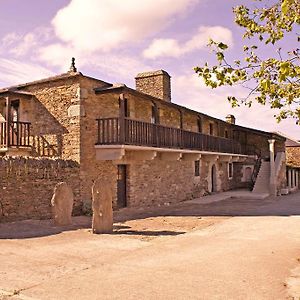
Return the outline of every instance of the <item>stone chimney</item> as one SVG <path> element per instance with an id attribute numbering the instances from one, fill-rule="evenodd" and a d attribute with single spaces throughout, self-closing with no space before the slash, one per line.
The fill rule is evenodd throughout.
<path id="1" fill-rule="evenodd" d="M 170 76 L 166 71 L 162 70 L 157 70 L 159 71 L 146 72 L 137 74 L 135 78 L 136 82 L 136 90 L 152 96 L 168 102 L 171 102 L 171 89 Z"/>
<path id="2" fill-rule="evenodd" d="M 235 115 L 228 114 L 226 117 L 226 122 L 234 125 L 236 120 L 234 116 Z"/>

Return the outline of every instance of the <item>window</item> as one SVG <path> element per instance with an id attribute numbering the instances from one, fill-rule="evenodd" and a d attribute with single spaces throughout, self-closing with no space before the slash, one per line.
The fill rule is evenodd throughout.
<path id="1" fill-rule="evenodd" d="M 212 135 L 214 134 L 213 125 L 211 122 L 209 125 L 209 134 Z"/>
<path id="2" fill-rule="evenodd" d="M 159 124 L 159 108 L 155 105 L 153 105 L 152 108 L 151 118 L 150 122 L 153 124 Z"/>
<path id="3" fill-rule="evenodd" d="M 228 177 L 230 180 L 233 176 L 233 163 L 228 163 Z"/>
<path id="4" fill-rule="evenodd" d="M 128 100 L 126 99 L 124 100 L 125 112 L 125 117 L 129 117 L 130 115 L 129 107 L 128 102 Z"/>
<path id="5" fill-rule="evenodd" d="M 199 118 L 197 120 L 197 128 L 199 133 L 202 133 L 202 120 L 203 119 Z"/>
<path id="6" fill-rule="evenodd" d="M 120 101 L 124 101 L 124 109 L 125 117 L 130 117 L 130 113 L 128 101 L 126 98 L 124 100 L 119 100 L 119 106 L 120 108 L 121 103 Z"/>
<path id="7" fill-rule="evenodd" d="M 228 131 L 229 130 L 225 130 L 225 138 L 229 138 Z"/>
<path id="8" fill-rule="evenodd" d="M 200 175 L 200 161 L 198 160 L 194 162 L 194 171 L 195 177 L 201 176 Z"/>

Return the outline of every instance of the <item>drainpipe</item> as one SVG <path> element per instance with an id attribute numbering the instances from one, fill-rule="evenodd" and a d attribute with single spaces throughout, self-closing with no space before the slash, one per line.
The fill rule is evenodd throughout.
<path id="1" fill-rule="evenodd" d="M 277 194 L 276 187 L 275 168 L 275 158 L 274 149 L 275 139 L 271 139 L 267 141 L 269 142 L 270 159 L 270 194 L 274 196 L 278 195 Z"/>

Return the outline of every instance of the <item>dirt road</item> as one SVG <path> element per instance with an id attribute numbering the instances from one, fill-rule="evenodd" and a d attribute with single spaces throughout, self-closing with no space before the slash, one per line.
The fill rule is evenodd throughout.
<path id="1" fill-rule="evenodd" d="M 74 218 L 75 224 L 67 228 L 53 227 L 49 221 L 27 221 L 8 224 L 0 224 L 0 294 L 3 299 L 198 299 L 299 299 L 300 293 L 300 193 L 272 199 L 260 200 L 231 199 L 204 205 L 183 203 L 179 205 L 145 211 L 127 210 L 116 214 L 115 231 L 114 235 L 92 235 L 89 228 L 91 218 L 84 217 Z"/>

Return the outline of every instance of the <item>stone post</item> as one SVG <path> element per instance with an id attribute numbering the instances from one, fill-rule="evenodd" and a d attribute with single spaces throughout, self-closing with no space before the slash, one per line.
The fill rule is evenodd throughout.
<path id="1" fill-rule="evenodd" d="M 92 188 L 92 207 L 93 211 L 92 228 L 93 233 L 97 234 L 106 233 L 113 233 L 113 220 L 112 197 L 113 199 L 112 190 L 112 183 L 104 180 L 99 179 L 95 181 L 95 182 Z"/>
<path id="2" fill-rule="evenodd" d="M 71 225 L 72 223 L 72 213 L 74 198 L 72 190 L 65 182 L 61 182 L 57 184 L 56 183 L 53 196 L 51 200 L 53 218 L 54 220 L 54 224 L 57 226 L 62 226 Z"/>
<path id="3" fill-rule="evenodd" d="M 270 159 L 270 194 L 274 196 L 278 195 L 277 194 L 276 184 L 275 171 L 275 148 L 274 150 L 275 139 L 271 139 L 267 141 L 269 142 Z"/>

